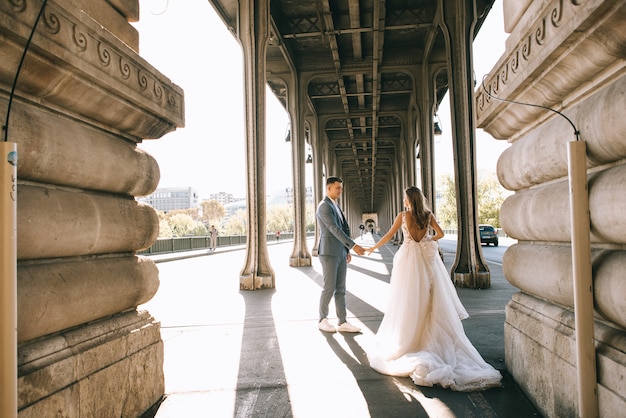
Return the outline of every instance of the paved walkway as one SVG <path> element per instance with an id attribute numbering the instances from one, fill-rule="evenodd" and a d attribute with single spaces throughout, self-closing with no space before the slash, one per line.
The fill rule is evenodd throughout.
<path id="1" fill-rule="evenodd" d="M 516 289 L 507 283 L 498 264 L 490 264 L 492 285 L 489 290 L 457 289 L 471 317 L 464 321 L 466 333 L 484 358 L 504 373 L 503 387 L 475 393 L 461 393 L 439 388 L 416 387 L 409 378 L 396 378 L 378 374 L 369 367 L 365 353 L 370 345 L 384 313 L 392 259 L 397 247 L 388 244 L 369 257 L 354 256 L 348 272 L 348 320 L 364 329 L 362 334 L 325 334 L 317 330 L 318 301 L 321 287 L 321 266 L 315 256 L 312 267 L 293 268 L 288 265 L 292 242 L 269 244 L 268 250 L 276 278 L 276 290 L 240 291 L 238 281 L 245 254 L 241 247 L 221 247 L 213 254 L 204 250 L 191 253 L 153 256 L 159 265 L 161 285 L 157 295 L 141 309 L 147 309 L 161 322 L 165 360 L 164 364 L 166 397 L 159 407 L 149 415 L 157 418 L 236 417 L 534 417 L 540 416 L 505 370 L 503 340 L 504 307 Z M 454 260 L 454 254 L 444 250 L 444 259 L 448 268 Z M 362 240 L 365 247 L 373 244 L 372 236 L 366 235 Z"/>

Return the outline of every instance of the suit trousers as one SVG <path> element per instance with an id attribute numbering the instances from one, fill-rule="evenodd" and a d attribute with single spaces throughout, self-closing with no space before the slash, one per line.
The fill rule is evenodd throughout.
<path id="1" fill-rule="evenodd" d="M 323 272 L 323 289 L 320 298 L 319 311 L 320 321 L 328 316 L 329 310 L 329 303 L 334 294 L 336 312 L 337 316 L 339 320 L 339 324 L 346 322 L 346 300 L 345 302 L 347 263 L 346 256 L 318 255 L 319 259 L 321 263 Z"/>

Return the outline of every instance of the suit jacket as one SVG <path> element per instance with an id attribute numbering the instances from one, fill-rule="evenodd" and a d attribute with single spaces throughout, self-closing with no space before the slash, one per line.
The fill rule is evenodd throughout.
<path id="1" fill-rule="evenodd" d="M 335 205 L 329 197 L 325 197 L 319 204 L 316 212 L 316 216 L 320 230 L 320 240 L 318 250 L 318 255 L 333 255 L 342 257 L 346 257 L 348 252 L 355 244 L 350 235 L 350 230 L 347 222 L 336 210 Z"/>

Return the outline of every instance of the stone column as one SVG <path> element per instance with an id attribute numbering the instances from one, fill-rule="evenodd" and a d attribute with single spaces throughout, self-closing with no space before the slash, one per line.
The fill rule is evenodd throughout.
<path id="1" fill-rule="evenodd" d="M 412 131 L 409 127 L 408 121 L 412 118 L 409 117 L 409 111 L 407 110 L 401 114 L 400 118 L 401 122 L 400 142 L 401 162 L 401 167 L 403 167 L 400 173 L 401 175 L 401 185 L 403 189 L 409 185 L 413 185 L 413 181 L 415 169 L 415 151 L 412 143 L 409 139 Z"/>
<path id="2" fill-rule="evenodd" d="M 293 201 L 294 209 L 294 237 L 293 248 L 289 262 L 290 266 L 295 267 L 311 266 L 311 256 L 308 250 L 306 240 L 306 217 L 305 144 L 307 139 L 310 141 L 306 134 L 306 124 L 304 112 L 306 108 L 306 100 L 307 96 L 306 83 L 301 83 L 299 75 L 295 75 L 295 82 L 296 88 L 288 88 L 288 108 L 291 120 L 292 138 Z"/>
<path id="3" fill-rule="evenodd" d="M 626 3 L 607 0 L 543 2 L 503 0 L 504 25 L 510 35 L 506 40 L 506 51 L 476 94 L 477 125 L 496 138 L 506 140 L 511 144 L 498 159 L 498 177 L 502 186 L 516 193 L 507 197 L 500 210 L 500 222 L 507 234 L 519 241 L 505 252 L 501 267 L 508 281 L 519 290 L 507 305 L 504 328 L 506 369 L 545 417 L 580 416 L 577 399 L 576 321 L 573 283 L 567 145 L 575 140 L 574 129 L 566 119 L 541 107 L 512 105 L 492 98 L 486 92 L 499 98 L 551 107 L 563 113 L 574 123 L 587 146 L 587 168 L 593 286 L 597 372 L 598 416 L 622 416 L 626 406 L 624 379 L 626 372 L 626 285 L 624 274 L 626 267 L 626 153 L 626 121 L 623 110 L 626 106 L 626 71 L 623 46 L 626 42 Z"/>
<path id="4" fill-rule="evenodd" d="M 402 169 L 400 164 L 397 159 L 394 163 L 393 173 L 394 171 L 393 179 L 392 198 L 391 207 L 395 209 L 390 213 L 390 222 L 389 227 L 391 227 L 395 219 L 395 217 L 399 212 L 403 210 L 403 202 L 404 189 L 400 182 L 400 170 Z M 395 235 L 395 242 L 400 242 L 403 238 L 402 232 L 398 230 Z"/>
<path id="5" fill-rule="evenodd" d="M 247 239 L 245 264 L 240 273 L 240 287 L 243 291 L 275 287 L 275 276 L 270 264 L 267 249 L 266 223 L 265 166 L 266 161 L 265 126 L 266 101 L 265 97 L 266 79 L 266 50 L 269 39 L 269 0 L 245 0 L 239 3 L 239 31 L 238 36 L 244 52 L 245 103 L 247 185 Z"/>
<path id="6" fill-rule="evenodd" d="M 420 164 L 422 184 L 421 185 L 423 194 L 431 205 L 431 209 L 435 214 L 435 191 L 433 138 L 434 132 L 434 120 L 433 115 L 435 108 L 435 96 L 434 79 L 435 75 L 431 75 L 428 70 L 428 66 L 424 63 L 422 73 L 421 84 L 422 88 L 419 97 L 419 105 L 421 112 L 419 124 Z"/>
<path id="7" fill-rule="evenodd" d="M 311 144 L 313 159 L 313 198 L 314 210 L 316 210 L 318 203 L 323 199 L 325 190 L 324 183 L 325 181 L 323 169 L 325 161 L 325 148 L 320 141 L 319 128 L 319 123 L 314 114 L 314 123 L 312 123 L 310 132 L 311 138 Z M 318 256 L 319 228 L 315 227 L 315 237 L 312 252 L 313 256 Z"/>
<path id="8" fill-rule="evenodd" d="M 47 2 L 21 71 L 12 102 L 7 96 L 31 27 L 41 7 L 41 1 L 0 2 L 0 36 L 3 40 L 0 64 L 0 113 L 5 114 L 11 102 L 9 140 L 18 144 L 17 189 L 17 260 L 18 414 L 21 418 L 48 416 L 97 416 L 140 417 L 164 395 L 163 350 L 159 324 L 149 313 L 135 309 L 152 298 L 159 286 L 158 270 L 153 260 L 135 253 L 149 247 L 157 239 L 159 224 L 155 210 L 134 198 L 154 192 L 160 177 L 157 161 L 136 145 L 145 139 L 158 138 L 184 124 L 184 92 L 138 55 L 139 40 L 137 31 L 127 22 L 138 19 L 138 1 L 58 1 Z"/>
<path id="9" fill-rule="evenodd" d="M 475 129 L 472 63 L 472 43 L 476 16 L 474 3 L 463 0 L 443 2 L 443 19 L 442 28 L 446 41 L 447 48 L 449 81 L 451 102 L 453 150 L 456 163 L 455 168 L 455 178 L 458 224 L 458 235 L 456 259 L 451 270 L 451 275 L 455 284 L 462 287 L 483 288 L 490 288 L 490 276 L 489 269 L 483 258 L 478 231 L 477 192 L 475 144 Z"/>

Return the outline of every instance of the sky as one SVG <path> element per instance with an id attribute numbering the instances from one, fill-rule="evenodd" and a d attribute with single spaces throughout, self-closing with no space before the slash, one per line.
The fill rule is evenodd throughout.
<path id="1" fill-rule="evenodd" d="M 241 47 L 218 16 L 208 0 L 140 0 L 140 21 L 133 24 L 140 33 L 140 55 L 175 84 L 183 88 L 185 96 L 185 126 L 158 139 L 145 140 L 139 146 L 157 159 L 161 172 L 159 187 L 195 187 L 203 200 L 211 194 L 222 192 L 231 193 L 236 197 L 245 197 L 246 188 L 244 110 L 244 86 L 242 52 Z M 267 89 L 266 142 L 267 149 L 266 182 L 266 193 L 271 194 L 292 186 L 291 157 L 291 144 L 284 141 L 288 124 L 287 114 L 272 93 Z M 506 36 L 503 27 L 502 0 L 496 0 L 474 43 L 474 71 L 478 82 L 489 72 L 504 52 Z M 435 137 L 435 175 L 454 174 L 449 102 L 446 95 L 439 108 L 438 114 L 444 134 Z M 476 135 L 477 165 L 479 171 L 495 172 L 498 157 L 508 145 L 506 141 L 496 140 L 479 128 Z M 307 186 L 312 181 L 311 165 L 307 165 Z"/>

